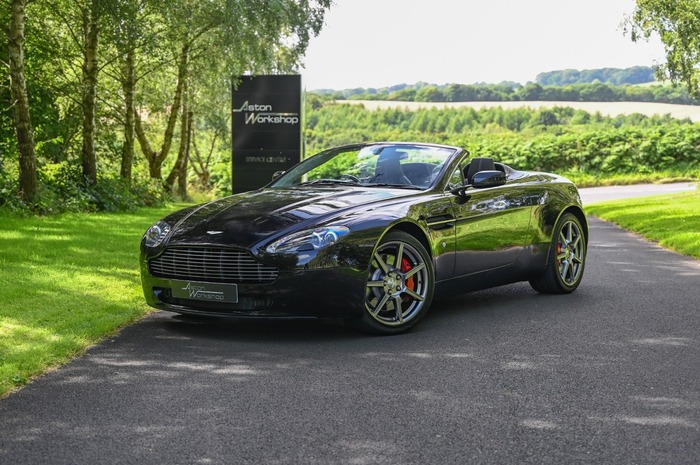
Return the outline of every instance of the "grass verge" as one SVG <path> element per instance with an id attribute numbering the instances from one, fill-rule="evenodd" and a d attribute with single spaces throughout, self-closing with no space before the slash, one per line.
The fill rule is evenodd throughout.
<path id="1" fill-rule="evenodd" d="M 692 257 L 700 259 L 700 190 L 686 193 L 602 202 L 586 206 L 587 213 L 614 223 L 626 229 L 630 230 L 658 243 L 662 246 Z"/>
<path id="2" fill-rule="evenodd" d="M 138 261 L 139 245 L 143 233 L 155 220 L 185 205 L 180 204 L 158 209 L 144 209 L 134 213 L 112 214 L 70 214 L 48 217 L 21 217 L 0 211 L 0 398 L 52 367 L 63 364 L 92 345 L 149 312 L 141 293 Z"/>

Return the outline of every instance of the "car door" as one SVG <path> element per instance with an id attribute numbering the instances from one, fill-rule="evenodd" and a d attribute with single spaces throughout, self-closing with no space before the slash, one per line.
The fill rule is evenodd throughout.
<path id="1" fill-rule="evenodd" d="M 460 196 L 455 196 L 454 203 L 455 229 L 455 277 L 464 276 L 510 265 L 520 256 L 526 246 L 531 215 L 530 197 L 526 188 L 515 180 L 507 180 L 504 185 L 485 188 L 469 188 Z M 463 173 L 463 169 L 458 168 Z"/>

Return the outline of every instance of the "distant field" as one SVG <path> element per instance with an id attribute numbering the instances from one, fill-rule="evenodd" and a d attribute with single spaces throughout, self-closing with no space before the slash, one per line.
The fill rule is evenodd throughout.
<path id="1" fill-rule="evenodd" d="M 405 108 L 409 110 L 415 110 L 425 108 L 449 108 L 470 107 L 476 109 L 498 107 L 505 109 L 527 107 L 535 109 L 557 107 L 569 107 L 586 111 L 590 113 L 598 112 L 603 115 L 613 117 L 618 115 L 638 113 L 648 116 L 668 114 L 675 118 L 681 119 L 688 118 L 694 122 L 700 122 L 700 106 L 638 102 L 573 102 L 551 101 L 512 101 L 490 102 L 414 102 L 392 101 L 354 100 L 344 100 L 337 103 L 361 104 L 370 110 L 375 110 L 395 108 Z"/>

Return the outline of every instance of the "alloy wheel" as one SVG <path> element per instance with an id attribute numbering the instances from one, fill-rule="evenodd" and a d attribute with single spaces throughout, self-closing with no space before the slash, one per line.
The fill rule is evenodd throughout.
<path id="1" fill-rule="evenodd" d="M 560 230 L 557 243 L 556 256 L 558 271 L 562 282 L 568 286 L 574 285 L 579 279 L 583 270 L 584 259 L 585 255 L 585 241 L 579 225 L 573 221 L 567 221 L 562 226 Z"/>
<path id="2" fill-rule="evenodd" d="M 401 326 L 407 324 L 421 313 L 430 292 L 430 275 L 429 270 L 420 252 L 411 244 L 398 240 L 382 243 L 375 252 L 371 263 L 365 298 L 365 306 L 368 313 L 373 319 L 385 326 Z"/>

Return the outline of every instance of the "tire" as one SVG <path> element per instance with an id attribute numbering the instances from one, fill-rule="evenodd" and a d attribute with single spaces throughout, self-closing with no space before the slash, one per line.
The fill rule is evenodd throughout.
<path id="1" fill-rule="evenodd" d="M 548 254 L 546 267 L 543 273 L 529 281 L 533 289 L 541 293 L 556 294 L 564 294 L 572 292 L 579 286 L 584 272 L 587 247 L 587 239 L 581 223 L 576 216 L 570 213 L 565 213 L 558 221 L 553 233 L 552 241 Z"/>
<path id="2" fill-rule="evenodd" d="M 423 245 L 411 235 L 400 231 L 394 231 L 387 234 L 375 249 L 368 271 L 363 315 L 361 319 L 350 322 L 350 325 L 371 333 L 385 335 L 399 334 L 407 331 L 417 324 L 426 314 L 432 301 L 434 289 L 434 268 L 430 256 Z"/>

